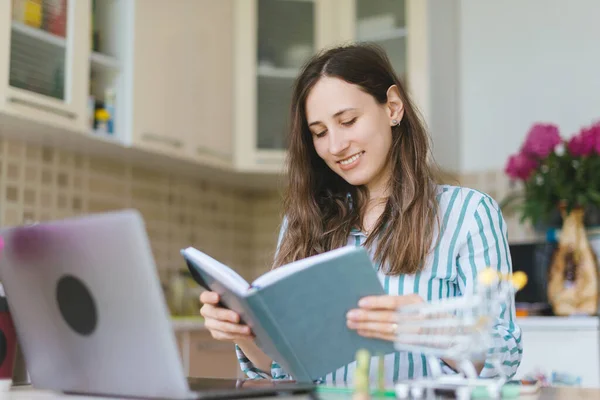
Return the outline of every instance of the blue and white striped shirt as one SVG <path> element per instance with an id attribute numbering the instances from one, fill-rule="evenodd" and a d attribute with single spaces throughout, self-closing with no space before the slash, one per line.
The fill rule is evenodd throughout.
<path id="1" fill-rule="evenodd" d="M 429 253 L 423 269 L 415 274 L 402 274 L 398 276 L 386 276 L 380 267 L 378 271 L 379 278 L 387 294 L 392 295 L 419 294 L 426 302 L 459 296 L 472 290 L 477 281 L 478 272 L 490 266 L 505 274 L 512 272 L 512 268 L 507 236 L 507 228 L 498 204 L 488 195 L 471 189 L 440 184 L 437 191 L 437 199 L 439 206 L 440 228 L 434 232 L 433 251 Z M 506 374 L 511 377 L 515 374 L 520 363 L 522 354 L 521 331 L 516 323 L 513 297 L 510 302 L 504 305 L 499 315 L 492 316 L 497 319 L 494 328 L 494 347 Z M 385 381 L 394 383 L 398 381 L 428 376 L 430 372 L 424 355 L 410 352 L 398 351 L 384 356 Z M 274 360 L 270 373 L 260 370 L 252 364 L 237 345 L 236 351 L 241 368 L 249 378 L 272 378 L 293 379 Z M 355 367 L 354 362 L 328 374 L 323 380 L 328 383 L 352 383 Z M 348 240 L 348 245 L 362 246 L 367 239 L 364 233 L 353 229 Z M 371 358 L 370 381 L 376 381 L 378 357 Z M 486 362 L 480 377 L 490 377 L 495 374 L 490 363 Z M 373 258 L 374 248 L 369 251 Z"/>

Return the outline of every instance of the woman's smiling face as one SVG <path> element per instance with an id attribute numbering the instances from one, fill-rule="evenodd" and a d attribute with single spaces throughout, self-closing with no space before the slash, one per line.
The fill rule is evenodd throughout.
<path id="1" fill-rule="evenodd" d="M 360 87 L 337 78 L 322 77 L 311 90 L 306 100 L 306 117 L 317 153 L 331 169 L 349 183 L 356 186 L 365 185 L 370 189 L 386 184 L 390 176 L 390 170 L 388 165 L 389 153 L 392 143 L 392 133 L 393 119 L 400 120 L 399 110 L 403 109 L 400 98 L 390 99 L 395 96 L 394 90 L 388 91 L 388 104 L 379 104 L 374 97 L 363 91 Z"/>

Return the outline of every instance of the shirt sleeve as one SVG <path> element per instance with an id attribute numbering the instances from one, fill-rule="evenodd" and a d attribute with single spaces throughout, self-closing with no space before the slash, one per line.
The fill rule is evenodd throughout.
<path id="1" fill-rule="evenodd" d="M 267 372 L 256 367 L 247 357 L 237 344 L 235 346 L 236 355 L 241 368 L 248 378 L 253 379 L 284 379 L 286 380 L 293 379 L 276 361 L 272 361 L 271 366 L 271 371 Z M 286 227 L 287 229 L 287 219 L 284 217 L 278 237 L 277 244 L 277 252 L 280 246 Z"/>
<path id="2" fill-rule="evenodd" d="M 489 196 L 485 195 L 477 205 L 470 228 L 467 234 L 466 243 L 460 249 L 457 262 L 459 287 L 462 293 L 469 293 L 477 282 L 478 272 L 486 268 L 491 267 L 504 274 L 512 273 L 512 265 L 507 235 L 507 227 L 498 204 Z M 500 367 L 503 372 L 509 379 L 514 376 L 520 364 L 522 356 L 521 330 L 516 323 L 514 293 L 511 293 L 507 301 L 502 304 L 499 314 L 493 316 L 495 320 L 492 333 L 493 341 L 492 348 L 488 349 L 484 367 L 480 374 L 481 378 L 490 378 L 498 374 L 494 368 L 493 362 Z"/>

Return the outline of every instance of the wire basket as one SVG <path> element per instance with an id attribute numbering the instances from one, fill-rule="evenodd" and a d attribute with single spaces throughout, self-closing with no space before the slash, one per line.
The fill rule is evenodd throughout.
<path id="1" fill-rule="evenodd" d="M 527 278 L 523 272 L 507 275 L 502 275 L 489 268 L 479 273 L 479 283 L 471 293 L 434 302 L 409 305 L 398 309 L 397 334 L 395 345 L 397 350 L 422 354 L 426 356 L 432 377 L 413 381 L 401 382 L 396 385 L 397 398 L 422 398 L 426 390 L 441 389 L 454 389 L 458 398 L 470 398 L 473 389 L 484 387 L 492 398 L 498 397 L 508 378 L 504 373 L 498 355 L 499 349 L 494 348 L 493 329 L 497 322 L 496 316 L 508 311 L 503 309 L 513 295 L 515 290 L 519 290 L 526 284 Z M 496 373 L 494 379 L 479 379 L 473 362 L 484 361 L 491 364 Z M 453 361 L 458 369 L 458 375 L 443 375 L 440 359 Z"/>

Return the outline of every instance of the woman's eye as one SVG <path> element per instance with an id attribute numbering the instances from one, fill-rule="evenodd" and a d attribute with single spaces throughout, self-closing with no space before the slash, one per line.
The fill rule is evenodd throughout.
<path id="1" fill-rule="evenodd" d="M 342 122 L 342 125 L 346 126 L 350 126 L 354 124 L 357 118 L 355 117 L 350 120 Z"/>
<path id="2" fill-rule="evenodd" d="M 326 131 L 322 131 L 314 134 L 317 138 L 323 137 L 326 133 L 328 131 L 324 130 Z"/>

